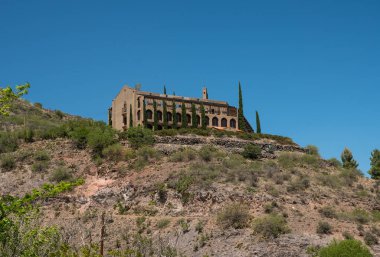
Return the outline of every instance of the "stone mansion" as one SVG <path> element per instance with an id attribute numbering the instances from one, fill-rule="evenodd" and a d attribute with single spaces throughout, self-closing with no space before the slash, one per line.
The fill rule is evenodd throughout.
<path id="1" fill-rule="evenodd" d="M 197 126 L 201 128 L 201 103 L 204 106 L 206 123 L 207 127 L 236 131 L 239 130 L 238 125 L 238 108 L 231 106 L 226 102 L 208 99 L 207 87 L 202 89 L 202 98 L 194 98 L 172 95 L 144 92 L 134 88 L 124 86 L 112 102 L 112 106 L 109 110 L 109 124 L 114 128 L 118 130 L 125 130 L 131 126 L 131 122 L 130 117 L 132 117 L 132 127 L 144 126 L 143 107 L 145 101 L 147 128 L 153 128 L 154 120 L 153 110 L 154 111 L 153 103 L 156 102 L 158 123 L 158 129 L 162 129 L 163 125 L 163 102 L 165 101 L 167 105 L 167 115 L 168 127 L 171 128 L 173 124 L 173 115 L 177 115 L 177 127 L 181 127 L 182 104 L 185 104 L 188 127 L 192 126 L 191 112 L 192 104 L 196 106 Z M 254 131 L 247 120 L 245 120 L 246 130 L 252 132 Z M 172 113 L 172 108 L 173 102 L 175 103 L 176 113 Z"/>

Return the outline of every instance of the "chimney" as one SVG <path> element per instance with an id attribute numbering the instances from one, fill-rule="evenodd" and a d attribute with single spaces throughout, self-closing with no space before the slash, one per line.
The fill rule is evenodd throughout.
<path id="1" fill-rule="evenodd" d="M 202 99 L 208 99 L 208 94 L 207 89 L 205 86 L 202 91 Z"/>

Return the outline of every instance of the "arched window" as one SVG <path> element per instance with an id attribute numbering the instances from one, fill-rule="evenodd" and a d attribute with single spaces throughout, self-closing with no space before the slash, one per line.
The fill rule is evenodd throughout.
<path id="1" fill-rule="evenodd" d="M 191 124 L 191 115 L 189 114 L 186 115 L 187 119 L 187 123 L 190 124 Z"/>
<path id="2" fill-rule="evenodd" d="M 139 98 L 138 96 L 137 101 L 138 108 L 140 108 L 140 96 Z"/>
<path id="3" fill-rule="evenodd" d="M 223 118 L 222 117 L 221 123 L 221 127 L 227 127 L 227 119 Z"/>
<path id="4" fill-rule="evenodd" d="M 172 113 L 171 112 L 167 112 L 167 121 L 172 121 Z"/>
<path id="5" fill-rule="evenodd" d="M 181 117 L 182 117 L 180 113 L 178 113 L 176 114 L 177 118 L 177 122 L 181 122 Z"/>
<path id="6" fill-rule="evenodd" d="M 214 117 L 212 120 L 212 126 L 217 126 L 215 127 L 219 126 L 219 122 L 217 117 Z"/>
<path id="7" fill-rule="evenodd" d="M 209 126 L 210 124 L 210 118 L 207 116 L 205 117 L 206 121 L 206 126 Z"/>
<path id="8" fill-rule="evenodd" d="M 157 116 L 159 121 L 162 121 L 162 112 L 161 111 L 157 111 Z"/>
<path id="9" fill-rule="evenodd" d="M 141 116 L 140 111 L 141 110 L 137 111 L 137 119 L 140 120 L 140 114 Z"/>
<path id="10" fill-rule="evenodd" d="M 147 119 L 152 119 L 153 115 L 153 112 L 151 110 L 147 110 L 146 113 Z"/>
<path id="11" fill-rule="evenodd" d="M 236 128 L 236 120 L 235 119 L 231 119 L 230 122 L 230 127 L 232 128 Z"/>
<path id="12" fill-rule="evenodd" d="M 196 116 L 197 121 L 197 125 L 200 126 L 201 124 L 201 119 L 199 115 Z"/>

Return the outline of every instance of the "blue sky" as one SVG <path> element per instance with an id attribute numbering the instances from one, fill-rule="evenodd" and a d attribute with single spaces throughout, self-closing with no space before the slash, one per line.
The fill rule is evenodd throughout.
<path id="1" fill-rule="evenodd" d="M 380 147 L 380 121 L 379 117 L 380 75 L 380 2 L 376 0 L 354 1 L 287 1 L 283 0 L 271 1 L 82 1 L 65 0 L 54 1 L 0 0 L 0 85 L 13 85 L 29 81 L 32 87 L 27 99 L 33 102 L 41 102 L 46 107 L 97 119 L 107 120 L 107 109 L 123 84 L 134 85 L 141 82 L 143 90 L 161 92 L 164 84 L 178 95 L 201 96 L 201 87 L 207 85 L 210 98 L 228 101 L 232 105 L 237 105 L 238 80 L 243 84 L 245 115 L 254 125 L 254 110 L 260 111 L 263 132 L 288 136 L 301 145 L 313 144 L 319 147 L 324 158 L 338 157 L 345 146 L 349 147 L 365 173 L 369 168 L 369 157 L 372 150 Z"/>

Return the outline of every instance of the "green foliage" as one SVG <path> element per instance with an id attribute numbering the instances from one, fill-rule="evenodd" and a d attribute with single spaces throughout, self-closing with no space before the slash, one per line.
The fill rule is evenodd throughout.
<path id="1" fill-rule="evenodd" d="M 102 152 L 102 156 L 103 156 L 109 160 L 114 161 L 116 162 L 121 161 L 128 159 L 127 154 L 130 154 L 130 152 L 127 152 L 120 144 L 116 143 L 117 144 L 110 145 L 103 149 Z"/>
<path id="2" fill-rule="evenodd" d="M 380 177 L 380 150 L 376 149 L 374 150 L 373 150 L 371 154 L 370 163 L 371 167 L 368 173 L 370 174 L 373 179 L 379 179 Z"/>
<path id="3" fill-rule="evenodd" d="M 376 236 L 377 235 L 375 235 L 370 232 L 366 232 L 364 235 L 364 240 L 367 245 L 370 246 L 378 244 L 378 240 Z"/>
<path id="4" fill-rule="evenodd" d="M 30 89 L 30 83 L 26 83 L 22 85 L 16 85 L 15 90 L 8 86 L 4 88 L 0 88 L 0 116 L 4 115 L 5 116 L 9 115 L 9 110 L 10 112 L 11 105 L 15 100 L 28 93 L 29 87 Z"/>
<path id="5" fill-rule="evenodd" d="M 172 105 L 172 127 L 173 129 L 177 129 L 178 121 L 177 119 L 176 106 L 175 102 L 173 100 Z"/>
<path id="6" fill-rule="evenodd" d="M 33 172 L 43 172 L 47 170 L 49 166 L 49 163 L 46 161 L 37 161 L 32 164 L 31 168 Z"/>
<path id="7" fill-rule="evenodd" d="M 320 158 L 313 155 L 302 154 L 298 153 L 286 152 L 285 153 L 281 153 L 278 159 L 278 161 L 281 167 L 288 169 L 305 165 L 310 167 L 313 168 L 318 168 L 320 165 Z"/>
<path id="8" fill-rule="evenodd" d="M 0 132 L 0 153 L 5 153 L 15 151 L 18 147 L 18 142 L 17 138 L 15 134 L 10 132 Z"/>
<path id="9" fill-rule="evenodd" d="M 186 109 L 185 102 L 182 102 L 181 109 L 182 107 L 181 120 L 181 126 L 182 128 L 186 128 L 188 127 L 188 123 Z"/>
<path id="10" fill-rule="evenodd" d="M 235 229 L 241 229 L 247 227 L 250 219 L 250 216 L 247 207 L 238 203 L 234 203 L 225 207 L 218 213 L 217 220 L 218 224 L 224 228 L 229 228 L 231 227 Z"/>
<path id="11" fill-rule="evenodd" d="M 157 103 L 154 99 L 153 104 L 153 114 L 154 122 L 153 127 L 154 131 L 157 131 L 158 129 L 158 118 L 157 107 Z"/>
<path id="12" fill-rule="evenodd" d="M 245 130 L 244 114 L 243 109 L 243 99 L 241 85 L 239 81 L 239 99 L 238 116 L 238 128 L 243 131 Z"/>
<path id="13" fill-rule="evenodd" d="M 201 110 L 201 127 L 202 129 L 206 129 L 208 124 L 207 125 L 206 120 L 205 109 L 203 103 L 202 103 L 200 108 Z"/>
<path id="14" fill-rule="evenodd" d="M 198 127 L 198 123 L 196 113 L 196 108 L 194 103 L 192 103 L 191 107 L 191 111 L 192 113 L 191 118 L 192 128 L 196 128 Z"/>
<path id="15" fill-rule="evenodd" d="M 50 156 L 49 153 L 44 150 L 40 150 L 34 153 L 34 159 L 37 161 L 48 161 L 50 160 Z"/>
<path id="16" fill-rule="evenodd" d="M 84 124 L 80 124 L 79 126 L 75 126 L 69 134 L 70 137 L 73 141 L 75 145 L 78 149 L 85 149 L 87 145 L 88 138 L 87 138 L 91 128 L 89 127 L 91 126 L 87 126 Z"/>
<path id="17" fill-rule="evenodd" d="M 16 163 L 14 157 L 9 154 L 5 154 L 1 156 L 0 161 L 0 165 L 1 169 L 8 171 L 14 169 L 16 165 Z"/>
<path id="18" fill-rule="evenodd" d="M 211 161 L 214 155 L 215 150 L 216 151 L 215 147 L 214 147 L 210 145 L 206 145 L 201 148 L 199 152 L 199 157 L 200 155 L 201 159 L 207 162 Z"/>
<path id="19" fill-rule="evenodd" d="M 356 169 L 358 167 L 358 163 L 354 160 L 352 153 L 348 148 L 345 148 L 341 155 L 342 163 L 343 163 L 343 167 L 347 169 Z"/>
<path id="20" fill-rule="evenodd" d="M 358 240 L 354 240 L 350 239 L 351 240 L 335 241 L 335 240 L 327 246 L 320 249 L 317 255 L 319 257 L 370 257 L 374 256 L 370 253 L 369 249 Z"/>
<path id="21" fill-rule="evenodd" d="M 337 214 L 335 209 L 333 207 L 329 206 L 324 206 L 326 207 L 322 207 L 319 211 L 319 212 L 323 217 L 330 218 L 337 218 Z"/>
<path id="22" fill-rule="evenodd" d="M 132 106 L 130 103 L 130 106 L 129 111 L 130 109 L 129 116 L 129 126 L 130 128 L 133 127 L 133 117 L 132 110 Z"/>
<path id="23" fill-rule="evenodd" d="M 139 127 L 134 127 L 136 128 L 129 128 L 125 133 L 124 131 L 123 137 L 127 138 L 129 144 L 132 148 L 137 149 L 144 146 L 149 146 L 154 144 L 154 138 L 153 133 L 151 130 Z"/>
<path id="24" fill-rule="evenodd" d="M 146 128 L 147 128 L 148 120 L 147 121 L 146 107 L 146 103 L 144 98 L 143 103 L 143 127 Z"/>
<path id="25" fill-rule="evenodd" d="M 64 116 L 64 113 L 63 112 L 59 110 L 55 110 L 54 112 L 57 117 L 62 120 Z"/>
<path id="26" fill-rule="evenodd" d="M 61 166 L 53 170 L 53 171 L 50 177 L 50 181 L 54 182 L 71 181 L 73 178 L 72 170 L 66 167 L 62 166 Z"/>
<path id="27" fill-rule="evenodd" d="M 197 153 L 194 149 L 187 147 L 185 148 L 178 150 L 180 151 L 176 151 L 169 157 L 170 161 L 175 162 L 186 162 L 194 160 L 197 157 Z"/>
<path id="28" fill-rule="evenodd" d="M 258 111 L 256 111 L 256 133 L 261 134 L 261 126 L 260 119 Z"/>
<path id="29" fill-rule="evenodd" d="M 307 147 L 305 148 L 308 154 L 313 155 L 319 157 L 320 157 L 319 150 L 317 146 L 311 145 L 307 145 L 309 146 L 305 146 Z"/>
<path id="30" fill-rule="evenodd" d="M 319 222 L 317 228 L 316 232 L 319 234 L 328 234 L 332 233 L 332 226 L 327 222 L 321 221 L 323 222 Z"/>
<path id="31" fill-rule="evenodd" d="M 246 158 L 254 160 L 259 158 L 261 155 L 261 148 L 258 146 L 254 144 L 248 144 L 244 146 L 244 149 L 242 153 L 242 156 Z"/>
<path id="32" fill-rule="evenodd" d="M 333 158 L 331 158 L 326 161 L 332 166 L 337 168 L 342 167 L 342 165 L 341 161 L 337 160 L 339 159 Z"/>
<path id="33" fill-rule="evenodd" d="M 167 228 L 170 223 L 170 220 L 168 219 L 162 219 L 158 221 L 157 224 L 157 228 L 162 229 L 163 229 Z"/>
<path id="34" fill-rule="evenodd" d="M 112 128 L 104 126 L 105 127 L 97 127 L 93 129 L 89 132 L 87 136 L 88 146 L 92 149 L 94 154 L 97 156 L 102 156 L 102 153 L 103 149 L 115 143 L 116 141 L 116 134 L 114 130 Z"/>
<path id="35" fill-rule="evenodd" d="M 282 234 L 285 234 L 290 232 L 290 230 L 287 225 L 286 219 L 284 217 L 277 214 L 270 214 L 260 218 L 258 218 L 254 220 L 253 229 L 255 234 L 260 235 L 265 239 L 273 239 L 278 237 Z"/>

